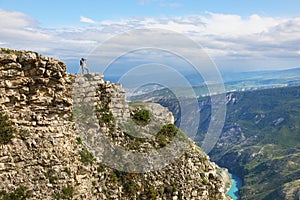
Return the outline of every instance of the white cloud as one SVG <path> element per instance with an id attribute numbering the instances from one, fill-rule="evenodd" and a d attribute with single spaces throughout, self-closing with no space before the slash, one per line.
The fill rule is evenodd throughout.
<path id="1" fill-rule="evenodd" d="M 89 39 L 91 37 L 86 33 L 89 29 L 78 27 L 54 29 L 50 29 L 45 27 L 40 27 L 38 22 L 30 17 L 22 13 L 13 11 L 0 10 L 0 25 L 1 29 L 0 34 L 1 41 L 0 39 L 1 46 L 14 49 L 25 49 L 35 51 L 51 56 L 56 57 L 60 59 L 64 59 L 71 56 L 81 56 L 81 53 L 90 51 L 95 45 L 96 42 Z M 91 32 L 96 30 L 94 28 Z"/>
<path id="2" fill-rule="evenodd" d="M 171 30 L 175 31 L 188 37 L 201 44 L 208 54 L 216 60 L 236 60 L 240 61 L 235 65 L 240 65 L 242 60 L 246 62 L 253 60 L 265 60 L 265 64 L 262 65 L 268 66 L 268 60 L 275 59 L 282 59 L 282 63 L 290 58 L 299 59 L 300 33 L 300 18 L 295 17 L 287 18 L 267 17 L 254 14 L 247 17 L 243 17 L 236 15 L 213 13 L 208 12 L 203 15 L 186 16 L 167 18 L 130 18 L 117 21 L 109 21 L 109 20 L 98 22 L 83 16 L 79 17 L 81 22 L 89 23 L 91 26 L 82 26 L 52 29 L 45 27 L 40 27 L 38 22 L 25 14 L 19 12 L 0 10 L 0 25 L 1 29 L 0 36 L 0 44 L 5 47 L 19 49 L 28 49 L 63 59 L 76 58 L 86 55 L 99 44 L 116 34 L 138 28 L 157 28 Z M 182 45 L 192 54 L 188 47 L 169 37 L 168 41 L 162 41 L 171 45 Z M 110 55 L 109 50 L 102 52 Z"/>
<path id="3" fill-rule="evenodd" d="M 0 9 L 0 19 L 3 19 L 1 20 L 0 21 L 0 25 L 1 29 L 12 28 L 24 27 L 33 26 L 37 25 L 37 21 L 22 13 L 15 11 L 9 11 Z"/>
<path id="4" fill-rule="evenodd" d="M 94 24 L 97 23 L 93 20 L 89 18 L 82 16 L 80 16 L 80 20 L 81 22 L 86 23 Z"/>
<path id="5" fill-rule="evenodd" d="M 11 44 L 25 43 L 31 41 L 44 41 L 51 40 L 52 38 L 50 34 L 46 31 L 40 28 L 39 29 L 38 23 L 37 21 L 22 13 L 13 11 L 0 10 L 0 22 L 1 30 L 0 35 L 2 42 L 8 44 L 13 45 Z"/>
<path id="6" fill-rule="evenodd" d="M 275 26 L 283 22 L 283 20 L 274 18 L 266 17 L 262 17 L 258 15 L 252 15 L 247 18 L 243 19 L 241 16 L 237 15 L 210 13 L 208 11 L 208 16 L 199 16 L 199 20 L 205 24 L 203 29 L 204 33 L 209 34 L 227 36 L 234 37 L 259 33 L 266 31 L 270 28 Z"/>

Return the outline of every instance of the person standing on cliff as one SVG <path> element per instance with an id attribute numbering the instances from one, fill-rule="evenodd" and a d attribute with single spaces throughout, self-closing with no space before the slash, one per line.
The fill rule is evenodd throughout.
<path id="1" fill-rule="evenodd" d="M 81 58 L 80 63 L 80 65 L 82 70 L 82 74 L 84 74 L 84 70 L 88 71 L 87 72 L 87 74 L 89 74 L 89 70 L 86 64 L 86 60 L 87 61 L 85 58 Z"/>

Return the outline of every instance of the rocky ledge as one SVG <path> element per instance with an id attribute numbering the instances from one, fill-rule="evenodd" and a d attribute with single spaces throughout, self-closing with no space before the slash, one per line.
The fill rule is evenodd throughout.
<path id="1" fill-rule="evenodd" d="M 18 198 L 29 199 L 174 199 L 231 199 L 225 194 L 230 183 L 223 180 L 228 177 L 228 173 L 209 160 L 208 156 L 192 141 L 188 141 L 188 149 L 173 162 L 159 170 L 150 170 L 143 172 L 118 171 L 107 164 L 102 155 L 105 150 L 106 146 L 97 145 L 97 152 L 86 143 L 89 135 L 100 129 L 101 135 L 113 144 L 133 152 L 155 150 L 169 144 L 175 134 L 166 136 L 170 130 L 178 130 L 173 124 L 174 118 L 168 110 L 156 104 L 134 104 L 128 105 L 125 101 L 125 93 L 121 86 L 103 80 L 103 76 L 96 74 L 84 75 L 72 75 L 66 73 L 66 65 L 61 61 L 29 51 L 18 51 L 6 49 L 0 49 L 0 56 L 0 199 Z M 149 132 L 149 130 L 168 130 L 159 132 L 159 137 L 153 135 L 143 139 L 137 139 L 127 134 L 129 128 L 125 126 L 130 119 L 141 120 L 141 124 L 137 122 L 140 132 Z M 86 112 L 91 112 L 93 117 L 84 118 Z"/>

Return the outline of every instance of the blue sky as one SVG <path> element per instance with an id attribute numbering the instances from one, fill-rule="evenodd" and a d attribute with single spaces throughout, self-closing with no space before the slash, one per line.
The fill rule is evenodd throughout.
<path id="1" fill-rule="evenodd" d="M 84 1 L 64 0 L 56 0 L 40 2 L 36 0 L 0 0 L 0 25 L 2 29 L 0 35 L 0 46 L 16 49 L 28 49 L 61 59 L 69 65 L 74 65 L 81 56 L 87 56 L 89 52 L 108 38 L 125 31 L 137 28 L 158 28 L 172 30 L 183 34 L 201 44 L 221 70 L 238 71 L 243 71 L 267 69 L 282 69 L 300 67 L 300 12 L 300 0 L 294 0 L 158 0 L 95 1 L 91 0 Z"/>
<path id="2" fill-rule="evenodd" d="M 105 20 L 116 20 L 133 17 L 170 17 L 203 14 L 208 11 L 209 12 L 227 14 L 237 14 L 246 17 L 252 14 L 258 14 L 267 16 L 288 17 L 299 16 L 300 2 L 297 0 L 242 0 L 239 1 L 235 0 L 174 0 L 170 1 L 166 0 L 128 0 L 122 1 L 118 0 L 102 1 L 87 0 L 85 1 L 61 0 L 43 1 L 43 3 L 39 3 L 35 0 L 28 0 L 24 1 L 16 0 L 0 0 L 0 7 L 3 9 L 13 10 L 25 13 L 37 20 L 44 26 L 52 26 L 71 25 L 78 24 L 80 16 L 86 16 L 98 21 Z"/>

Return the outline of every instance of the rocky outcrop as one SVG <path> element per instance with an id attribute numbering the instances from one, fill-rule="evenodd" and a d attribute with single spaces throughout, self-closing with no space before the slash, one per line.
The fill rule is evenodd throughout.
<path id="1" fill-rule="evenodd" d="M 93 144 L 103 144 L 91 149 L 91 145 L 87 143 L 89 137 L 105 137 L 111 144 L 133 151 L 143 151 L 159 148 L 160 142 L 155 135 L 141 140 L 128 135 L 128 131 L 124 126 L 130 118 L 131 108 L 125 101 L 125 93 L 121 86 L 103 80 L 103 76 L 96 74 L 84 75 L 73 75 L 67 74 L 65 64 L 55 59 L 27 51 L 15 51 L 1 48 L 0 57 L 0 112 L 8 116 L 16 130 L 14 137 L 9 143 L 0 145 L 0 197 L 12 192 L 21 187 L 25 187 L 26 196 L 30 199 L 175 199 L 229 199 L 225 194 L 227 186 L 222 177 L 227 174 L 215 164 L 209 161 L 209 157 L 196 145 L 190 141 L 188 149 L 172 163 L 159 170 L 150 170 L 144 173 L 131 173 L 125 170 L 121 171 L 116 170 L 103 161 L 106 145 L 97 141 Z M 141 130 L 149 130 L 156 126 L 160 128 L 166 124 L 174 121 L 172 115 L 164 108 L 156 104 L 144 104 L 143 109 L 150 110 L 153 123 L 141 128 Z M 173 138 L 168 138 L 165 142 L 169 142 Z"/>
<path id="2" fill-rule="evenodd" d="M 16 128 L 15 138 L 8 145 L 0 145 L 0 190 L 4 190 L 8 192 L 13 191 L 20 186 L 26 186 L 29 197 L 33 199 L 51 199 L 69 185 L 75 186 L 82 167 L 78 153 L 79 148 L 75 139 L 77 135 L 74 128 L 74 124 L 71 120 L 72 116 L 71 81 L 72 76 L 67 75 L 65 64 L 57 60 L 43 56 L 33 52 L 2 50 L 0 57 L 0 91 L 1 113 L 6 114 L 13 123 Z"/>
<path id="3" fill-rule="evenodd" d="M 300 180 L 297 180 L 284 184 L 284 186 L 280 188 L 281 190 L 280 195 L 278 195 L 278 197 L 282 197 L 284 199 L 297 199 L 300 195 Z"/>

